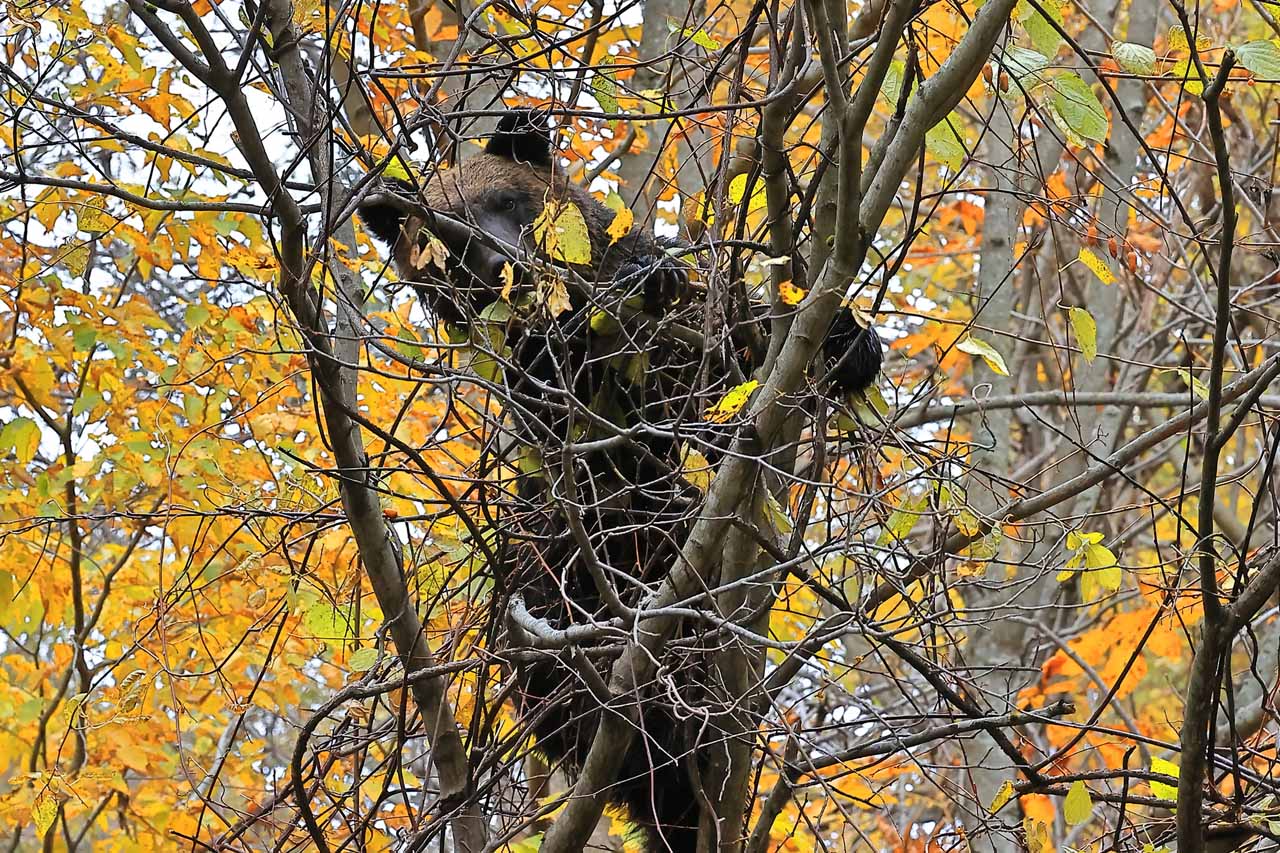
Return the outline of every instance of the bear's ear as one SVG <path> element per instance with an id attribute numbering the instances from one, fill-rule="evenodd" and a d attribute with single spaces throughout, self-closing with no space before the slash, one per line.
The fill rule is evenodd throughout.
<path id="1" fill-rule="evenodd" d="M 492 155 L 520 162 L 548 166 L 552 163 L 552 147 L 551 132 L 546 111 L 522 109 L 509 112 L 501 118 L 493 135 L 487 143 L 486 152 Z"/>

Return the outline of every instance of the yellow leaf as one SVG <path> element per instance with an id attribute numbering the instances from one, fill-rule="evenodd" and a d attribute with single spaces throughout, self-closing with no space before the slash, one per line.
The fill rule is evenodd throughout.
<path id="1" fill-rule="evenodd" d="M 1189 57 L 1183 57 L 1176 62 L 1169 72 L 1175 79 L 1179 80 L 1187 93 L 1194 96 L 1200 96 L 1204 90 L 1204 84 Z"/>
<path id="2" fill-rule="evenodd" d="M 989 812 L 993 814 L 997 813 L 1000 809 L 1013 799 L 1015 792 L 1012 782 L 1009 780 L 1005 780 L 994 796 L 988 808 Z"/>
<path id="3" fill-rule="evenodd" d="M 1179 768 L 1177 764 L 1158 757 L 1151 757 L 1151 771 L 1154 773 L 1179 778 Z M 1152 780 L 1149 784 L 1153 795 L 1162 799 L 1177 801 L 1177 787 L 1166 783 Z"/>
<path id="4" fill-rule="evenodd" d="M 985 341 L 969 335 L 955 345 L 957 349 L 968 354 L 980 356 L 992 371 L 1002 376 L 1010 376 L 1009 371 L 1002 356 L 992 345 Z"/>
<path id="5" fill-rule="evenodd" d="M 617 211 L 607 230 L 610 240 L 611 245 L 629 234 L 633 225 L 634 219 L 634 214 L 629 208 L 623 207 Z"/>
<path id="6" fill-rule="evenodd" d="M 548 257 L 568 264 L 583 265 L 591 263 L 592 249 L 588 229 L 582 213 L 574 202 L 548 198 L 541 213 L 534 223 L 534 235 Z"/>
<path id="7" fill-rule="evenodd" d="M 693 43 L 710 51 L 716 51 L 721 49 L 721 43 L 704 30 L 697 28 L 686 28 L 682 26 L 681 22 L 669 16 L 667 22 L 669 29 L 679 32 L 683 36 L 689 38 Z"/>
<path id="8" fill-rule="evenodd" d="M 1048 823 L 1027 816 L 1023 822 L 1024 833 L 1026 838 L 1026 848 L 1029 853 L 1053 853 L 1053 846 L 1050 834 L 1050 828 Z"/>
<path id="9" fill-rule="evenodd" d="M 87 244 L 76 241 L 67 245 L 59 261 L 72 275 L 78 278 L 84 275 L 88 265 L 90 255 L 89 248 Z"/>
<path id="10" fill-rule="evenodd" d="M 784 304 L 791 306 L 797 305 L 804 299 L 807 294 L 807 290 L 797 287 L 790 281 L 785 281 L 779 284 L 779 297 Z"/>
<path id="11" fill-rule="evenodd" d="M 1063 805 L 1063 814 L 1067 824 L 1074 826 L 1088 821 L 1092 815 L 1093 803 L 1090 795 L 1083 781 L 1077 780 L 1070 787 Z"/>
<path id="12" fill-rule="evenodd" d="M 728 190 L 728 196 L 730 201 L 735 204 L 741 204 L 746 194 L 747 183 L 749 175 L 745 173 L 732 178 Z M 767 206 L 766 192 L 762 181 L 757 180 L 752 189 L 751 195 L 747 203 L 747 211 L 751 212 Z"/>
<path id="13" fill-rule="evenodd" d="M 1180 25 L 1174 25 L 1168 30 L 1167 44 L 1168 50 L 1185 50 L 1189 48 L 1189 41 L 1185 29 Z M 1197 50 L 1201 51 L 1208 50 L 1212 44 L 1209 38 L 1204 34 L 1197 32 L 1195 37 Z"/>
<path id="14" fill-rule="evenodd" d="M 37 837 L 43 837 L 52 826 L 56 818 L 58 807 L 56 797 L 46 788 L 37 795 L 32 805 L 31 814 Z"/>
<path id="15" fill-rule="evenodd" d="M 80 207 L 77 212 L 77 226 L 79 230 L 92 234 L 104 233 L 109 227 L 108 219 L 103 202 L 100 197 L 96 197 Z"/>
<path id="16" fill-rule="evenodd" d="M 621 329 L 621 325 L 611 314 L 603 310 L 593 312 L 590 318 L 589 323 L 591 330 L 596 334 L 606 337 L 610 337 L 617 334 Z"/>
<path id="17" fill-rule="evenodd" d="M 759 384 L 758 380 L 750 380 L 732 389 L 718 402 L 706 412 L 705 420 L 714 423 L 725 423 L 734 417 L 745 405 Z"/>
<path id="18" fill-rule="evenodd" d="M 500 294 L 501 301 L 508 302 L 515 283 L 513 266 L 509 262 L 503 264 L 500 276 L 502 287 Z"/>
<path id="19" fill-rule="evenodd" d="M 1087 309 L 1073 306 L 1069 308 L 1069 317 L 1073 330 L 1086 361 L 1091 362 L 1097 357 L 1097 335 L 1096 322 Z"/>
<path id="20" fill-rule="evenodd" d="M 1086 247 L 1081 247 L 1077 258 L 1088 267 L 1103 283 L 1108 285 L 1115 282 L 1116 278 L 1104 260 Z"/>
<path id="21" fill-rule="evenodd" d="M 686 444 L 682 448 L 680 461 L 681 475 L 685 480 L 705 494 L 714 480 L 715 472 L 703 454 L 694 448 Z"/>

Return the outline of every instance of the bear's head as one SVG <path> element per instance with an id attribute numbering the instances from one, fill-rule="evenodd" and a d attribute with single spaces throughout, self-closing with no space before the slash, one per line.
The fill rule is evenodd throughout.
<path id="1" fill-rule="evenodd" d="M 555 160 L 554 149 L 545 113 L 519 109 L 503 116 L 483 152 L 435 172 L 418 185 L 397 181 L 397 189 L 409 205 L 371 202 L 359 207 L 359 216 L 375 236 L 392 247 L 392 256 L 400 276 L 416 284 L 442 320 L 461 321 L 473 317 L 508 285 L 503 276 L 508 264 L 518 279 L 522 268 L 513 260 L 538 256 L 541 250 L 534 227 L 547 204 L 576 206 L 586 225 L 591 244 L 591 262 L 574 268 L 589 280 L 607 280 L 622 259 L 619 251 L 611 251 L 608 229 L 615 213 L 568 179 Z M 442 270 L 429 253 L 433 236 L 447 249 Z"/>

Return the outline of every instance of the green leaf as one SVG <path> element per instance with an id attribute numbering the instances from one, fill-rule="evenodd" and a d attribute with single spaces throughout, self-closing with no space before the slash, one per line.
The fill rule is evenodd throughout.
<path id="1" fill-rule="evenodd" d="M 1240 64 L 1257 77 L 1273 80 L 1280 79 L 1280 49 L 1274 41 L 1266 40 L 1257 40 L 1232 48 Z"/>
<path id="2" fill-rule="evenodd" d="M 1086 822 L 1092 817 L 1093 803 L 1091 797 L 1083 781 L 1077 780 L 1070 787 L 1063 805 L 1063 813 L 1066 823 L 1075 826 Z"/>
<path id="3" fill-rule="evenodd" d="M 981 357 L 992 371 L 999 375 L 1008 377 L 1010 375 L 1003 357 L 992 345 L 985 341 L 968 335 L 955 346 L 962 352 Z"/>
<path id="4" fill-rule="evenodd" d="M 576 203 L 567 199 L 548 198 L 541 213 L 532 225 L 538 243 L 544 248 L 548 257 L 568 264 L 579 265 L 590 264 L 592 257 L 592 247 L 589 233 L 583 213 Z"/>
<path id="5" fill-rule="evenodd" d="M 1139 44 L 1115 41 L 1111 45 L 1112 56 L 1120 67 L 1131 74 L 1142 76 L 1150 76 L 1155 75 L 1158 67 L 1157 57 L 1153 49 Z"/>
<path id="6" fill-rule="evenodd" d="M 1004 49 L 1001 58 L 1001 66 L 1020 80 L 1037 74 L 1049 66 L 1050 60 L 1042 54 L 1037 51 L 1013 45 Z"/>
<path id="7" fill-rule="evenodd" d="M 615 113 L 619 112 L 619 105 L 617 99 L 617 85 L 610 71 L 600 67 L 593 76 L 591 86 L 592 92 L 604 112 Z"/>
<path id="8" fill-rule="evenodd" d="M 926 148 L 932 155 L 954 172 L 960 172 L 968 153 L 963 141 L 955 130 L 959 118 L 949 117 L 928 130 L 925 142 Z"/>
<path id="9" fill-rule="evenodd" d="M 40 437 L 40 429 L 34 420 L 24 417 L 18 417 L 4 425 L 0 433 L 0 451 L 13 450 L 19 463 L 25 464 L 31 461 L 39 447 Z"/>
<path id="10" fill-rule="evenodd" d="M 477 316 L 480 321 L 497 324 L 504 324 L 512 318 L 513 314 L 511 307 L 507 302 L 500 299 L 485 307 Z"/>
<path id="11" fill-rule="evenodd" d="M 928 497 L 926 493 L 914 496 L 909 496 L 891 513 L 878 540 L 877 544 L 882 547 L 902 541 L 909 535 L 922 516 L 928 504 Z"/>
<path id="12" fill-rule="evenodd" d="M 793 528 L 793 524 L 786 510 L 772 494 L 767 494 L 765 504 L 766 516 L 776 532 L 785 535 L 790 533 Z"/>
<path id="13" fill-rule="evenodd" d="M 895 60 L 891 62 L 881 84 L 880 93 L 888 102 L 892 106 L 897 106 L 904 83 L 905 65 L 901 60 Z"/>
<path id="14" fill-rule="evenodd" d="M 104 402 L 103 398 L 99 392 L 94 389 L 86 388 L 81 391 L 73 406 L 72 412 L 73 416 L 78 416 L 87 412 L 91 412 L 100 404 Z"/>
<path id="15" fill-rule="evenodd" d="M 210 318 L 211 314 L 208 308 L 200 304 L 192 304 L 185 310 L 184 321 L 186 326 L 190 328 L 203 326 L 206 321 Z"/>
<path id="16" fill-rule="evenodd" d="M 380 653 L 378 649 L 373 647 L 359 649 L 351 654 L 348 663 L 349 669 L 354 672 L 364 672 L 373 668 L 378 662 Z"/>
<path id="17" fill-rule="evenodd" d="M 538 853 L 544 837 L 542 833 L 538 833 L 527 838 L 519 841 L 512 842 L 507 845 L 511 853 Z"/>
<path id="18" fill-rule="evenodd" d="M 1039 7 L 1048 13 L 1048 17 L 1026 4 L 1020 4 L 1018 18 L 1037 50 L 1050 58 L 1055 55 L 1062 43 L 1062 37 L 1052 23 L 1062 24 L 1063 20 L 1062 11 L 1056 0 L 1042 0 Z"/>
<path id="19" fill-rule="evenodd" d="M 98 331 L 95 327 L 88 325 L 81 325 L 77 324 L 74 328 L 73 337 L 73 343 L 77 352 L 86 352 L 92 349 L 95 345 L 97 340 Z"/>
<path id="20" fill-rule="evenodd" d="M 348 624 L 343 614 L 327 601 L 321 600 L 307 608 L 303 615 L 303 625 L 307 631 L 319 640 L 341 640 L 349 636 Z"/>
<path id="21" fill-rule="evenodd" d="M 1071 325 L 1082 352 L 1087 362 L 1091 362 L 1097 357 L 1097 332 L 1095 320 L 1087 309 L 1080 307 L 1073 306 L 1068 309 Z"/>
<path id="22" fill-rule="evenodd" d="M 1190 373 L 1190 371 L 1184 368 L 1178 368 L 1176 371 L 1177 375 L 1181 378 L 1184 384 L 1191 388 L 1194 395 L 1201 400 L 1207 401 L 1209 398 L 1209 387 L 1201 380 Z"/>
<path id="23" fill-rule="evenodd" d="M 1054 93 L 1053 105 L 1069 129 L 1082 138 L 1100 142 L 1106 140 L 1109 124 L 1106 113 L 1090 86 L 1075 73 L 1064 73 L 1055 76 L 1052 82 Z"/>

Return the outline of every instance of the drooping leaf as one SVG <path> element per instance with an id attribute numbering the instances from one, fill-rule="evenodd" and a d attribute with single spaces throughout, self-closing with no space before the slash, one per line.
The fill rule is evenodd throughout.
<path id="1" fill-rule="evenodd" d="M 1069 310 L 1069 317 L 1073 331 L 1087 362 L 1091 362 L 1097 357 L 1097 333 L 1096 322 L 1088 310 L 1082 307 L 1072 306 Z"/>
<path id="2" fill-rule="evenodd" d="M 1015 794 L 1015 790 L 1012 782 L 1006 779 L 1002 783 L 988 807 L 988 811 L 992 814 L 995 814 L 1009 802 L 1012 800 Z"/>
<path id="3" fill-rule="evenodd" d="M 777 533 L 784 535 L 789 534 L 793 528 L 793 524 L 786 510 L 774 495 L 767 493 L 765 503 L 765 513 L 771 525 Z"/>
<path id="4" fill-rule="evenodd" d="M 1037 9 L 1028 4 L 1020 4 L 1018 17 L 1036 49 L 1044 55 L 1051 57 L 1057 53 L 1063 42 L 1062 38 L 1054 24 L 1061 26 L 1063 22 L 1063 12 L 1057 0 L 1042 0 Z"/>
<path id="5" fill-rule="evenodd" d="M 1170 70 L 1170 74 L 1181 83 L 1184 90 L 1190 95 L 1199 97 L 1204 92 L 1204 83 L 1200 76 L 1198 71 L 1189 57 L 1181 57 Z"/>
<path id="6" fill-rule="evenodd" d="M 905 64 L 899 60 L 894 60 L 890 64 L 881 84 L 880 93 L 891 106 L 897 106 L 904 82 Z"/>
<path id="7" fill-rule="evenodd" d="M 607 230 L 611 245 L 629 234 L 631 231 L 634 220 L 634 213 L 628 208 L 624 207 L 617 211 Z"/>
<path id="8" fill-rule="evenodd" d="M 1086 247 L 1082 247 L 1078 254 L 1078 260 L 1091 270 L 1102 283 L 1108 285 L 1114 283 L 1116 279 L 1105 260 Z"/>
<path id="9" fill-rule="evenodd" d="M 1083 781 L 1077 780 L 1070 787 L 1063 804 L 1063 815 L 1067 824 L 1072 826 L 1085 823 L 1092 817 L 1093 801 Z"/>
<path id="10" fill-rule="evenodd" d="M 31 808 L 31 816 L 35 829 L 37 837 L 43 837 L 53 825 L 58 812 L 57 797 L 46 787 L 36 796 Z"/>
<path id="11" fill-rule="evenodd" d="M 1010 376 L 1009 372 L 1002 355 L 994 346 L 984 340 L 968 335 L 956 344 L 956 348 L 963 352 L 981 357 L 992 371 L 1002 376 Z"/>
<path id="12" fill-rule="evenodd" d="M 593 75 L 591 87 L 593 93 L 602 110 L 608 113 L 619 113 L 619 105 L 617 99 L 617 85 L 610 69 L 604 68 L 598 68 Z"/>
<path id="13" fill-rule="evenodd" d="M 1175 372 L 1187 387 L 1191 389 L 1194 396 L 1201 400 L 1208 400 L 1210 395 L 1210 390 L 1208 385 L 1202 380 L 1185 368 L 1178 368 Z"/>

